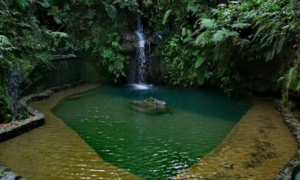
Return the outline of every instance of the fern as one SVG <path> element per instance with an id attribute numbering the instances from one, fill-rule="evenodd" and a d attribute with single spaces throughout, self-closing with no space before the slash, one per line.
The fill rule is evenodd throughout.
<path id="1" fill-rule="evenodd" d="M 225 34 L 223 33 L 227 31 L 219 30 L 213 35 L 213 37 L 212 41 L 214 41 L 216 43 L 221 41 L 225 39 Z"/>
<path id="2" fill-rule="evenodd" d="M 105 8 L 106 12 L 111 19 L 115 19 L 117 16 L 117 10 L 114 5 L 108 4 L 104 2 L 102 2 Z"/>
<path id="3" fill-rule="evenodd" d="M 281 51 L 283 47 L 283 45 L 286 39 L 285 34 L 284 32 L 281 38 L 280 36 L 280 40 L 277 46 L 276 53 L 282 52 Z"/>
<path id="4" fill-rule="evenodd" d="M 222 41 L 228 37 L 233 36 L 239 36 L 239 33 L 235 31 L 230 31 L 224 28 L 221 29 L 223 30 L 219 30 L 213 35 L 213 39 L 212 40 L 216 43 Z"/>
<path id="5" fill-rule="evenodd" d="M 13 45 L 11 44 L 9 40 L 6 36 L 0 35 L 0 50 L 4 50 L 9 51 L 13 49 L 14 49 Z"/>
<path id="6" fill-rule="evenodd" d="M 86 19 L 91 19 L 89 20 L 93 19 L 97 12 L 96 10 L 92 9 L 88 9 L 86 15 L 83 17 Z"/>
<path id="7" fill-rule="evenodd" d="M 49 30 L 46 32 L 54 38 L 67 38 L 68 36 L 68 34 L 67 33 L 59 32 L 53 32 Z"/>
<path id="8" fill-rule="evenodd" d="M 247 39 L 239 38 L 238 37 L 237 45 L 241 46 L 243 48 L 245 46 L 250 44 L 252 42 Z"/>
<path id="9" fill-rule="evenodd" d="M 216 27 L 216 23 L 215 20 L 211 19 L 202 19 L 201 22 L 201 29 L 210 29 Z"/>
<path id="10" fill-rule="evenodd" d="M 243 29 L 243 28 L 251 26 L 251 24 L 247 23 L 235 23 L 231 25 L 233 27 L 231 28 L 236 28 Z"/>
<path id="11" fill-rule="evenodd" d="M 195 45 L 201 45 L 203 46 L 211 42 L 211 32 L 207 30 L 208 31 L 206 31 L 202 33 L 197 37 L 195 41 Z"/>
<path id="12" fill-rule="evenodd" d="M 222 60 L 224 61 L 228 51 L 229 51 L 228 47 L 229 48 L 228 42 L 224 41 L 217 43 L 214 48 L 213 60 L 214 59 L 216 61 L 220 61 L 221 64 Z M 218 74 L 221 76 L 223 75 L 223 74 L 226 70 L 227 69 L 223 69 L 224 72 Z"/>
<path id="13" fill-rule="evenodd" d="M 25 0 L 15 0 L 17 4 L 18 4 L 20 8 L 24 10 L 28 5 L 28 2 Z"/>
<path id="14" fill-rule="evenodd" d="M 243 14 L 244 18 L 247 19 L 252 19 L 257 16 L 258 12 L 255 10 L 251 10 L 253 11 L 248 11 Z"/>
<path id="15" fill-rule="evenodd" d="M 46 1 L 48 0 L 44 0 L 42 1 L 37 1 L 37 3 L 41 5 L 41 6 L 45 8 L 49 8 L 50 6 L 50 4 Z"/>
<path id="16" fill-rule="evenodd" d="M 203 63 L 205 59 L 202 57 L 198 58 L 198 59 L 195 64 L 195 68 L 196 68 L 200 67 Z"/>
<path id="17" fill-rule="evenodd" d="M 22 21 L 15 24 L 20 27 L 32 28 L 32 26 Z"/>
<path id="18" fill-rule="evenodd" d="M 286 79 L 287 79 L 286 86 L 288 89 L 291 87 L 292 82 L 294 79 L 297 73 L 296 69 L 297 71 L 297 66 L 293 66 L 295 67 L 290 68 L 290 70 L 288 71 Z"/>

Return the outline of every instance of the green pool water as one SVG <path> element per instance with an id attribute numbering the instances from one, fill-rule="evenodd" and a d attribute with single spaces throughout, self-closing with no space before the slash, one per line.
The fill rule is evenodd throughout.
<path id="1" fill-rule="evenodd" d="M 150 180 L 155 179 L 160 180 L 171 178 L 191 166 L 214 149 L 219 144 L 246 112 L 249 106 L 236 99 L 226 97 L 222 94 L 207 90 L 160 87 L 152 87 L 146 90 L 138 90 L 128 85 L 129 86 L 107 87 L 101 87 L 93 91 L 71 97 L 66 99 L 61 102 L 53 109 L 53 113 L 60 118 L 77 133 L 106 161 L 130 172 L 136 175 Z M 171 112 L 167 114 L 145 114 L 134 111 L 128 104 L 132 100 L 141 100 L 151 97 L 165 101 L 171 106 Z"/>

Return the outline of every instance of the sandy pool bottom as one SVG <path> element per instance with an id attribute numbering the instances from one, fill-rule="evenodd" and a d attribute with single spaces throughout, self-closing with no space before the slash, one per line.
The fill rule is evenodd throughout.
<path id="1" fill-rule="evenodd" d="M 0 161 L 28 180 L 56 180 L 79 179 L 120 179 L 129 180 L 142 179 L 129 173 L 106 162 L 87 144 L 72 130 L 61 120 L 52 114 L 50 111 L 59 101 L 68 96 L 96 88 L 97 85 L 86 84 L 54 94 L 51 98 L 46 100 L 32 103 L 30 105 L 46 115 L 46 125 L 7 141 L 0 143 Z M 288 129 L 284 124 L 279 112 L 275 110 L 272 104 L 261 102 L 255 102 L 253 106 L 245 115 L 232 131 L 217 148 L 194 165 L 189 169 L 178 175 L 176 179 L 255 179 L 259 180 L 268 179 L 273 179 L 278 172 L 282 169 L 292 156 L 296 154 L 297 148 L 296 141 Z"/>
<path id="2" fill-rule="evenodd" d="M 32 103 L 29 105 L 43 113 L 44 113 L 46 120 L 46 125 L 40 127 L 24 134 L 4 142 L 0 144 L 0 161 L 8 167 L 12 168 L 15 173 L 19 174 L 24 178 L 28 180 L 56 180 L 79 179 L 117 179 L 119 178 L 131 180 L 142 179 L 133 175 L 122 169 L 116 167 L 106 162 L 77 134 L 71 129 L 61 120 L 55 116 L 50 112 L 51 108 L 55 106 L 59 101 L 68 96 L 96 88 L 99 85 L 86 84 L 54 94 L 49 99 Z"/>
<path id="3" fill-rule="evenodd" d="M 256 180 L 272 180 L 278 173 L 296 153 L 297 149 L 297 143 L 292 134 L 284 123 L 280 114 L 271 103 L 263 102 L 254 102 L 254 104 L 250 110 L 244 115 L 240 121 L 226 138 L 209 154 L 203 158 L 197 163 L 187 170 L 177 176 L 177 179 L 220 179 L 237 180 L 241 179 Z"/>

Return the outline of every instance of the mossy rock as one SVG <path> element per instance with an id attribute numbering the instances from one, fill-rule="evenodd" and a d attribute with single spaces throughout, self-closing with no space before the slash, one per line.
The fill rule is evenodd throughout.
<path id="1" fill-rule="evenodd" d="M 143 100 L 137 101 L 133 101 L 129 103 L 130 107 L 139 112 L 151 114 L 168 113 L 170 112 L 170 108 L 168 104 L 164 101 L 161 101 L 151 97 L 150 98 Z"/>

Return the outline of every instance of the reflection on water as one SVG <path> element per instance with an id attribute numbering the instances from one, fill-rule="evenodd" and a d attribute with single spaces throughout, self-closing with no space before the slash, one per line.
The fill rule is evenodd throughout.
<path id="1" fill-rule="evenodd" d="M 152 86 L 153 85 L 141 84 L 132 84 L 133 88 L 137 90 L 149 90 Z"/>
<path id="2" fill-rule="evenodd" d="M 217 146 L 234 126 L 246 111 L 249 107 L 238 102 L 238 100 L 232 99 L 214 92 L 202 91 L 191 89 L 162 88 L 154 87 L 148 90 L 140 91 L 130 86 L 122 87 L 102 87 L 95 91 L 79 96 L 67 99 L 61 103 L 52 111 L 74 130 L 106 161 L 116 166 L 124 169 L 138 176 L 148 179 L 161 179 L 174 176 L 195 163 Z M 166 101 L 171 106 L 171 113 L 159 114 L 144 114 L 134 111 L 128 105 L 129 101 L 145 99 L 149 97 L 153 97 L 160 100 Z"/>

